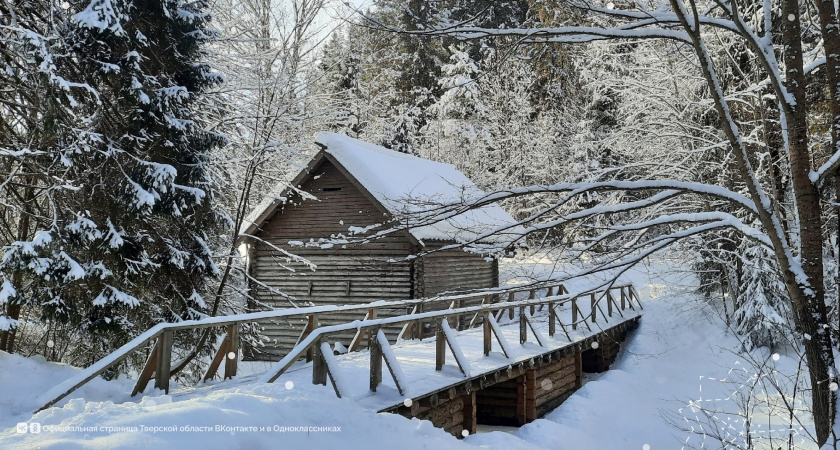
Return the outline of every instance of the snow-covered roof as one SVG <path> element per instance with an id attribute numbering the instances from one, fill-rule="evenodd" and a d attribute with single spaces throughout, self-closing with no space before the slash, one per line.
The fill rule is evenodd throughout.
<path id="1" fill-rule="evenodd" d="M 418 241 L 444 241 L 467 242 L 475 240 L 484 234 L 501 228 L 514 226 L 516 221 L 498 205 L 493 203 L 446 218 L 433 224 L 429 224 L 430 211 L 437 210 L 445 205 L 459 205 L 481 198 L 486 194 L 454 166 L 387 149 L 383 147 L 335 133 L 320 132 L 315 142 L 324 148 L 305 172 L 311 170 L 321 157 L 327 157 L 342 168 L 358 187 L 368 192 L 385 211 L 393 217 L 405 218 L 410 215 L 409 224 L 423 222 L 407 230 Z M 250 235 L 283 199 L 272 197 L 262 203 L 248 218 L 243 226 L 243 231 Z M 507 245 L 519 236 L 519 226 L 502 234 L 479 239 L 481 243 Z M 305 177 L 299 177 L 298 183 Z"/>

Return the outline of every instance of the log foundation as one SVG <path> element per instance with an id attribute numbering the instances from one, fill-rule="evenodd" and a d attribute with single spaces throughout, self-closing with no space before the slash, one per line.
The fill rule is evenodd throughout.
<path id="1" fill-rule="evenodd" d="M 620 350 L 620 343 L 626 338 L 627 326 L 591 338 L 569 347 L 548 353 L 527 361 L 521 361 L 506 368 L 468 379 L 448 388 L 413 399 L 411 407 L 397 406 L 382 411 L 398 413 L 406 417 L 432 421 L 434 425 L 460 438 L 465 430 L 471 434 L 475 433 L 477 424 L 512 426 L 520 426 L 544 416 L 556 408 L 581 387 L 583 373 L 605 372 L 615 360 Z M 592 342 L 599 343 L 593 348 Z"/>

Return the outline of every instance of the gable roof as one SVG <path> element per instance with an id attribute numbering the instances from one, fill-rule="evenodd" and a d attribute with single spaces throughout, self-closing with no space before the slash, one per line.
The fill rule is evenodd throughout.
<path id="1" fill-rule="evenodd" d="M 404 218 L 412 214 L 409 224 L 418 221 L 414 217 L 429 217 L 429 210 L 444 205 L 458 205 L 485 196 L 484 192 L 452 165 L 433 161 L 394 151 L 340 134 L 320 132 L 315 142 L 323 149 L 293 181 L 293 185 L 298 186 L 326 159 L 332 163 L 383 212 L 392 217 Z M 413 239 L 422 245 L 424 241 L 469 242 L 485 233 L 504 227 L 514 226 L 516 221 L 498 205 L 492 203 L 428 225 L 428 220 L 406 230 Z M 242 234 L 253 234 L 286 198 L 273 196 L 264 201 L 246 218 L 242 228 Z M 521 230 L 518 226 L 506 233 L 481 239 L 481 243 L 490 244 L 494 247 L 506 246 L 516 240 Z"/>

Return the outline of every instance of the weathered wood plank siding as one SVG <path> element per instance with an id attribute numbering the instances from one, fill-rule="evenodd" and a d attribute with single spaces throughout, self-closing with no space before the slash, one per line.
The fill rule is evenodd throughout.
<path id="1" fill-rule="evenodd" d="M 483 256 L 459 250 L 447 250 L 434 252 L 424 256 L 423 271 L 424 296 L 431 296 L 446 292 L 454 292 L 498 286 L 498 261 L 494 260 L 487 261 Z M 430 250 L 441 247 L 428 245 L 426 249 Z"/>
<path id="2" fill-rule="evenodd" d="M 484 289 L 498 286 L 498 260 L 487 261 L 483 256 L 459 250 L 445 250 L 431 253 L 423 257 L 422 270 L 418 270 L 418 278 L 422 278 L 422 297 L 429 297 L 444 293 L 462 292 L 477 289 Z M 481 298 L 463 302 L 461 306 L 473 306 L 481 303 Z M 432 249 L 436 247 L 430 246 L 426 249 Z"/>
<path id="3" fill-rule="evenodd" d="M 316 196 L 318 200 L 291 199 L 263 224 L 257 236 L 269 243 L 254 241 L 249 269 L 252 276 L 272 289 L 251 282 L 251 293 L 261 304 L 276 308 L 313 305 L 358 304 L 381 300 L 398 300 L 412 298 L 411 263 L 404 258 L 413 251 L 407 236 L 398 235 L 362 245 L 318 244 L 318 240 L 347 235 L 349 226 L 363 227 L 381 222 L 386 219 L 376 206 L 333 165 L 326 161 L 313 171 L 313 176 L 301 185 L 301 189 Z M 264 336 L 269 340 L 259 353 L 251 351 L 250 358 L 277 360 L 287 353 L 297 341 L 305 326 L 305 318 L 278 324 L 264 323 Z M 318 317 L 322 326 L 364 318 L 347 313 L 335 313 Z M 277 247 L 308 259 L 318 267 L 313 271 L 300 262 L 292 262 L 271 246 Z M 339 336 L 340 342 L 348 347 L 353 335 Z M 406 310 L 397 310 L 379 316 L 406 314 Z M 295 299 L 287 299 L 271 290 L 279 291 Z M 385 330 L 393 338 L 397 330 Z"/>

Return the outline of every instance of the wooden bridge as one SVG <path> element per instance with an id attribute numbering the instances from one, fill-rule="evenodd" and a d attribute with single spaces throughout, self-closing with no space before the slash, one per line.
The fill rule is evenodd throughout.
<path id="1" fill-rule="evenodd" d="M 236 376 L 239 357 L 239 328 L 244 324 L 278 318 L 305 317 L 308 325 L 295 347 L 258 380 L 272 384 L 294 367 L 311 367 L 311 383 L 327 385 L 328 379 L 338 397 L 350 397 L 365 408 L 426 419 L 456 436 L 476 432 L 476 424 L 523 425 L 551 411 L 581 386 L 582 372 L 603 372 L 614 360 L 627 331 L 637 326 L 643 308 L 633 285 L 609 286 L 603 289 L 571 293 L 561 283 L 513 290 L 478 292 L 455 296 L 353 305 L 285 309 L 169 324 L 157 325 L 103 359 L 39 397 L 43 411 L 136 352 L 148 352 L 147 362 L 133 389 L 132 396 L 142 392 L 153 378 L 155 387 L 169 393 L 170 372 L 174 332 L 224 326 L 227 332 L 203 377 L 205 381 L 216 377 L 224 362 L 223 380 Z M 319 328 L 318 316 L 338 312 L 359 314 L 360 320 Z M 347 354 L 337 354 L 330 344 L 332 338 L 350 331 L 356 331 Z M 407 314 L 377 319 L 377 310 L 406 308 Z M 393 346 L 383 330 L 396 326 L 401 330 Z M 461 304 L 480 299 L 480 304 L 462 308 Z M 391 376 L 383 379 L 383 361 Z M 447 365 L 447 348 L 454 363 Z M 369 351 L 356 351 L 365 346 Z"/>

